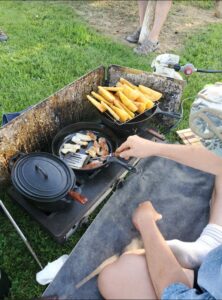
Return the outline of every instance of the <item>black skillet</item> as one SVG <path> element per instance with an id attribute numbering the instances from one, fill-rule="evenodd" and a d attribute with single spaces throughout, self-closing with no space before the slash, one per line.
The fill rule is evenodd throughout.
<path id="1" fill-rule="evenodd" d="M 81 133 L 86 134 L 87 131 L 92 131 L 98 138 L 103 136 L 106 140 L 109 150 L 109 154 L 114 153 L 118 147 L 118 139 L 114 133 L 104 125 L 91 122 L 81 122 L 72 124 L 64 128 L 60 131 L 57 134 L 54 138 L 52 144 L 52 150 L 53 154 L 59 156 L 62 160 L 64 157 L 60 150 L 63 144 L 70 141 L 73 135 L 77 133 Z M 101 169 L 105 167 L 111 163 L 117 163 L 123 166 L 127 170 L 132 172 L 136 172 L 136 168 L 129 164 L 123 160 L 113 156 L 107 158 L 101 165 L 94 168 L 87 169 L 83 169 L 71 168 L 75 171 L 87 173 L 91 173 L 93 171 Z M 80 153 L 84 153 L 92 145 L 91 141 L 87 147 L 88 148 L 81 147 Z"/>
<path id="2" fill-rule="evenodd" d="M 181 119 L 182 117 L 182 113 L 164 111 L 159 107 L 160 103 L 156 102 L 153 108 L 149 109 L 142 113 L 137 115 L 132 119 L 123 123 L 120 122 L 116 120 L 108 113 L 101 113 L 99 112 L 101 119 L 103 122 L 105 124 L 116 131 L 123 132 L 125 131 L 128 132 L 132 131 L 132 133 L 135 132 L 142 127 L 148 125 L 147 123 L 153 119 L 157 114 L 160 114 L 164 116 L 168 116 L 170 118 L 176 119 L 177 121 Z"/>

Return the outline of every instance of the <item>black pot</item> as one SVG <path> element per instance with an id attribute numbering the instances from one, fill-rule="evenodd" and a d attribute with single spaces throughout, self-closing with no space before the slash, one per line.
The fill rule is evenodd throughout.
<path id="1" fill-rule="evenodd" d="M 19 153 L 11 159 L 9 164 L 11 171 L 11 179 L 14 186 L 19 193 L 20 193 L 33 204 L 42 210 L 49 212 L 56 211 L 66 208 L 75 200 L 84 204 L 87 200 L 86 198 L 73 190 L 76 186 L 76 178 L 74 172 L 60 159 L 52 154 L 41 152 L 36 152 L 28 154 Z"/>

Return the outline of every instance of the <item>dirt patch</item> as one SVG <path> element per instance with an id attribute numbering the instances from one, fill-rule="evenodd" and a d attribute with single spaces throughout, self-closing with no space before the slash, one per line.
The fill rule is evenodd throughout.
<path id="1" fill-rule="evenodd" d="M 137 1 L 105 1 L 107 0 L 100 1 L 75 1 L 71 3 L 78 15 L 86 22 L 97 30 L 97 31 L 109 36 L 131 47 L 135 46 L 124 41 L 126 35 L 133 32 L 138 27 L 138 8 Z M 167 20 L 162 30 L 160 37 L 160 48 L 157 53 L 176 51 L 179 51 L 183 45 L 184 39 L 190 31 L 194 32 L 202 27 L 211 23 L 222 23 L 222 19 L 219 19 L 214 16 L 214 9 L 202 9 L 197 7 L 176 3 L 172 7 Z"/>

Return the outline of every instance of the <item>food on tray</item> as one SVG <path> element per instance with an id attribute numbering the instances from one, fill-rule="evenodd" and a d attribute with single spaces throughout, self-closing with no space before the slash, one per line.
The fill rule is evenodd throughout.
<path id="1" fill-rule="evenodd" d="M 93 92 L 91 92 L 91 93 L 93 97 L 101 102 L 102 101 L 108 104 L 109 106 L 110 102 L 108 101 L 103 97 L 97 93 Z"/>
<path id="2" fill-rule="evenodd" d="M 106 139 L 104 137 L 100 137 L 98 141 L 98 145 L 99 144 L 101 149 L 100 151 L 100 155 L 103 157 L 108 155 L 109 153 L 109 147 L 108 147 Z"/>
<path id="3" fill-rule="evenodd" d="M 78 137 L 75 135 L 74 135 L 71 140 L 73 140 L 71 141 L 79 145 L 83 146 L 87 146 L 88 144 L 88 142 L 87 141 L 83 141 Z"/>
<path id="4" fill-rule="evenodd" d="M 105 111 L 104 106 L 100 105 L 102 104 L 97 101 L 92 97 L 88 95 L 87 96 L 88 100 L 96 107 L 98 107 L 96 108 L 102 112 L 104 112 Z"/>
<path id="5" fill-rule="evenodd" d="M 123 91 L 124 89 L 124 87 L 102 87 L 108 91 L 114 92 Z"/>
<path id="6" fill-rule="evenodd" d="M 121 100 L 123 103 L 130 111 L 135 112 L 137 111 L 137 107 L 136 106 L 133 102 L 133 101 L 127 98 L 127 96 L 125 96 L 122 92 L 118 92 L 118 95 Z"/>
<path id="7" fill-rule="evenodd" d="M 101 102 L 103 106 L 107 109 L 112 116 L 118 121 L 120 120 L 120 118 L 111 107 L 108 106 L 105 102 Z"/>
<path id="8" fill-rule="evenodd" d="M 95 141 L 97 138 L 97 136 L 91 131 L 87 131 L 87 135 L 90 136 L 91 140 Z"/>
<path id="9" fill-rule="evenodd" d="M 134 89 L 138 89 L 138 87 L 134 85 L 127 80 L 123 78 L 120 78 L 120 82 L 121 84 L 125 84 L 129 86 L 130 88 Z"/>
<path id="10" fill-rule="evenodd" d="M 98 85 L 98 90 L 100 95 L 101 95 L 108 101 L 112 103 L 114 102 L 115 98 L 112 93 L 104 89 L 103 87 L 99 86 Z"/>
<path id="11" fill-rule="evenodd" d="M 70 144 L 71 143 L 67 143 L 65 144 L 64 144 L 62 149 L 61 150 L 62 153 L 65 154 L 70 153 L 68 152 L 75 153 L 79 150 L 80 150 L 80 145 Z"/>
<path id="12" fill-rule="evenodd" d="M 92 139 L 90 135 L 86 134 L 87 135 L 80 133 L 76 133 L 76 135 L 74 135 L 82 141 L 91 141 Z"/>
<path id="13" fill-rule="evenodd" d="M 91 93 L 92 96 L 86 96 L 92 104 L 97 107 L 100 112 L 105 112 L 113 117 L 117 121 L 124 123 L 143 113 L 147 110 L 149 110 L 154 107 L 154 102 L 159 100 L 162 96 L 162 94 L 145 86 L 141 85 L 137 86 L 131 83 L 127 80 L 121 77 L 116 86 L 106 87 L 98 86 L 98 93 L 94 92 Z"/>
<path id="14" fill-rule="evenodd" d="M 124 84 L 123 91 L 124 95 L 130 99 L 134 101 L 138 98 L 140 94 L 138 90 L 130 88 L 130 87 Z"/>
<path id="15" fill-rule="evenodd" d="M 162 96 L 162 94 L 149 88 L 142 85 L 139 85 L 139 90 L 143 93 L 147 95 L 150 99 L 150 100 L 154 101 L 158 101 Z"/>
<path id="16" fill-rule="evenodd" d="M 75 169 L 92 169 L 100 166 L 104 163 L 102 159 L 106 157 L 110 154 L 110 150 L 106 138 L 96 134 L 95 132 L 88 130 L 86 131 L 77 132 L 72 134 L 61 147 L 59 151 L 63 156 L 63 158 L 69 166 Z M 87 157 L 83 163 L 78 166 L 77 161 L 82 157 Z M 80 151 L 77 153 L 75 152 Z"/>
<path id="17" fill-rule="evenodd" d="M 129 118 L 130 120 L 128 113 L 121 108 L 118 107 L 113 105 L 112 108 L 117 115 L 119 116 L 121 122 L 124 122 L 128 120 Z"/>
<path id="18" fill-rule="evenodd" d="M 94 145 L 90 147 L 90 148 L 85 151 L 85 153 L 89 154 L 92 158 L 95 158 L 97 155 L 97 150 L 95 146 Z"/>

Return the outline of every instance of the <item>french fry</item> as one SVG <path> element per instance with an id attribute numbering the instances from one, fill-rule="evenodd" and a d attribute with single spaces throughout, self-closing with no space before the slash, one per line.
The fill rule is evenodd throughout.
<path id="1" fill-rule="evenodd" d="M 108 106 L 105 102 L 101 102 L 102 106 L 104 106 L 104 108 L 106 108 L 114 118 L 118 121 L 120 120 L 120 118 L 111 107 Z"/>
<path id="2" fill-rule="evenodd" d="M 113 105 L 112 104 L 112 108 L 115 112 L 120 118 L 120 121 L 123 122 L 127 121 L 129 118 L 128 114 L 122 109 Z"/>
<path id="3" fill-rule="evenodd" d="M 108 101 L 112 103 L 113 103 L 115 99 L 114 95 L 110 92 L 106 90 L 101 86 L 98 86 L 98 90 L 100 95 L 102 96 Z"/>
<path id="4" fill-rule="evenodd" d="M 140 92 L 137 90 L 131 88 L 125 84 L 124 85 L 123 92 L 129 99 L 134 101 L 140 96 Z"/>
<path id="5" fill-rule="evenodd" d="M 149 100 L 147 100 L 146 105 L 146 109 L 150 109 L 153 108 L 154 104 L 153 101 Z"/>
<path id="6" fill-rule="evenodd" d="M 103 87 L 105 90 L 113 92 L 123 91 L 124 89 L 125 88 L 121 86 L 119 87 Z"/>
<path id="7" fill-rule="evenodd" d="M 141 92 L 140 91 L 140 96 L 135 100 L 138 102 L 144 103 L 146 105 L 146 109 L 149 109 L 153 107 L 154 105 L 153 101 L 148 98 L 149 97 L 145 95 Z"/>
<path id="8" fill-rule="evenodd" d="M 134 101 L 132 101 L 125 96 L 122 92 L 118 92 L 117 94 L 120 98 L 123 103 L 130 111 L 135 112 L 138 110 L 137 106 L 132 102 Z"/>
<path id="9" fill-rule="evenodd" d="M 128 119 L 132 119 L 134 117 L 134 113 L 133 113 L 129 110 L 128 109 L 128 108 L 124 106 L 124 105 L 120 100 L 116 99 L 114 102 L 115 106 L 116 106 L 121 109 L 122 109 L 127 113 L 128 117 Z"/>
<path id="10" fill-rule="evenodd" d="M 138 87 L 134 85 L 127 80 L 123 78 L 120 78 L 120 81 L 121 83 L 126 85 L 133 89 L 137 90 L 138 88 Z"/>
<path id="11" fill-rule="evenodd" d="M 139 90 L 146 95 L 153 101 L 158 101 L 162 96 L 162 94 L 156 91 L 142 85 L 139 85 Z"/>
<path id="12" fill-rule="evenodd" d="M 119 80 L 116 85 L 118 87 L 123 87 L 123 85 Z"/>
<path id="13" fill-rule="evenodd" d="M 136 102 L 135 100 L 134 104 L 138 107 L 138 111 L 139 113 L 143 113 L 146 109 L 146 104 L 141 102 Z"/>
<path id="14" fill-rule="evenodd" d="M 94 92 L 91 92 L 91 93 L 95 99 L 99 100 L 100 102 L 103 101 L 107 104 L 109 105 L 111 103 L 105 99 L 105 98 L 98 94 Z"/>
<path id="15" fill-rule="evenodd" d="M 106 108 L 97 101 L 92 97 L 89 95 L 87 95 L 88 100 L 101 112 L 104 113 L 102 112 L 106 111 Z"/>

